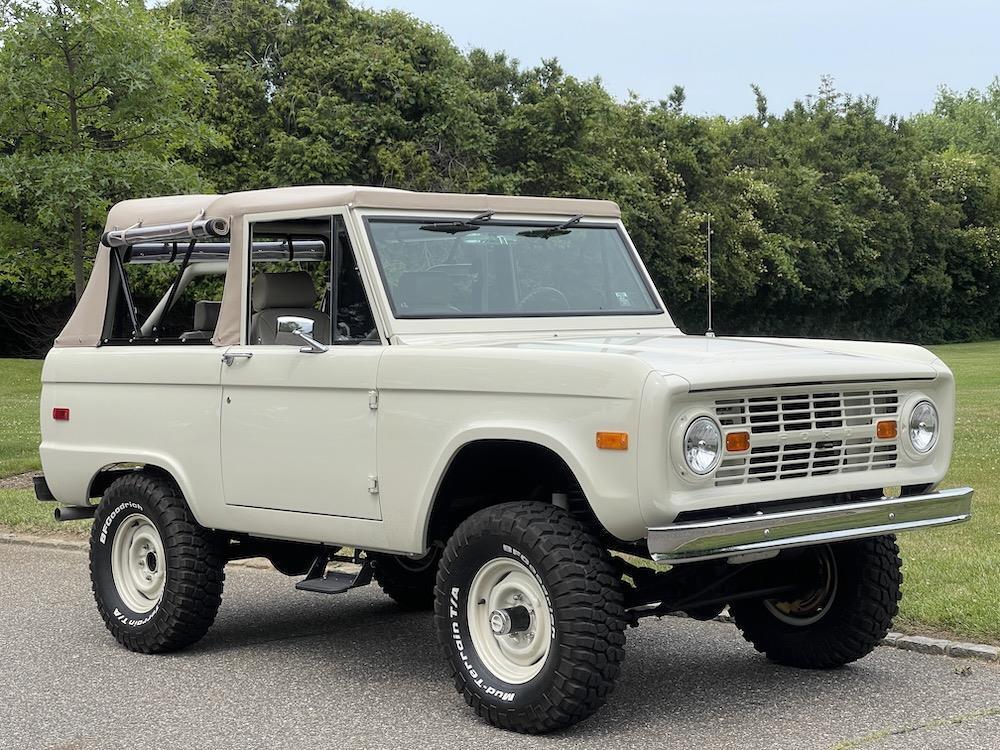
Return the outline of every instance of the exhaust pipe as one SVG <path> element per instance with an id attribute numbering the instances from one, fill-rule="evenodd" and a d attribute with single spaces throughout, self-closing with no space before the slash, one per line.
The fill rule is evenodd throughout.
<path id="1" fill-rule="evenodd" d="M 80 506 L 61 506 L 54 509 L 54 519 L 58 522 L 78 520 L 93 519 L 96 512 L 97 506 L 91 506 L 82 507 Z"/>

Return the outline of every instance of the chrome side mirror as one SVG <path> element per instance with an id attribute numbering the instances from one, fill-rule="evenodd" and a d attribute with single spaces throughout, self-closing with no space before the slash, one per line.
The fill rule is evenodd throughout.
<path id="1" fill-rule="evenodd" d="M 328 351 L 328 346 L 324 345 L 301 330 L 297 329 L 290 332 L 301 339 L 307 344 L 298 350 L 302 353 L 316 354 Z"/>

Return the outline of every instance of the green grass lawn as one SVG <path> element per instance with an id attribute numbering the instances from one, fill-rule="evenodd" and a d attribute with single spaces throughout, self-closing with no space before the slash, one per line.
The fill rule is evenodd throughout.
<path id="1" fill-rule="evenodd" d="M 970 639 L 1000 642 L 1000 416 L 1000 341 L 933 347 L 955 372 L 958 385 L 958 410 L 955 451 L 951 470 L 942 487 L 969 485 L 976 489 L 973 521 L 961 526 L 903 534 L 900 538 L 904 561 L 904 594 L 898 628 L 918 632 L 942 632 Z M 37 468 L 39 362 L 0 359 L 0 413 L 0 477 Z M 82 535 L 88 533 L 90 522 L 54 523 L 51 504 L 37 502 L 30 490 L 0 490 L 0 525 L 20 531 Z"/>
<path id="2" fill-rule="evenodd" d="M 41 362 L 36 360 L 8 360 L 0 360 L 0 477 L 40 468 L 38 453 L 39 435 L 39 399 Z"/>
<path id="3" fill-rule="evenodd" d="M 971 522 L 959 526 L 904 534 L 899 537 L 904 561 L 904 595 L 899 621 L 900 629 L 933 630 L 956 633 L 964 637 L 1000 642 L 1000 485 L 1000 342 L 931 347 L 954 371 L 957 383 L 958 405 L 955 447 L 951 469 L 941 487 L 969 485 L 976 490 Z"/>

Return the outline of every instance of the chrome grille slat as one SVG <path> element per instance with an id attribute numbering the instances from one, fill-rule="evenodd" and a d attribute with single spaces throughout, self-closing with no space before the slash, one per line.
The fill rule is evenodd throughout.
<path id="1" fill-rule="evenodd" d="M 897 417 L 901 398 L 898 390 L 885 388 L 839 390 L 828 386 L 818 386 L 813 389 L 776 388 L 774 392 L 755 392 L 735 396 L 727 395 L 714 401 L 715 414 L 724 430 L 743 428 L 752 434 L 750 453 L 725 454 L 716 474 L 715 486 L 725 486 L 894 468 L 898 455 L 898 441 L 881 441 L 874 438 L 874 423 L 880 419 Z M 816 439 L 816 433 L 794 442 L 786 442 L 793 432 L 805 433 L 819 430 L 824 432 L 824 439 Z"/>

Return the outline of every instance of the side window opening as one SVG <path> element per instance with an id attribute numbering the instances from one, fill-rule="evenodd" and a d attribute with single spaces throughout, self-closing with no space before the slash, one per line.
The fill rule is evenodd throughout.
<path id="1" fill-rule="evenodd" d="M 248 266 L 249 300 L 246 325 L 248 345 L 303 345 L 298 331 L 325 345 L 378 344 L 380 340 L 354 253 L 342 217 L 329 217 L 262 222 L 251 225 L 251 252 Z"/>
<path id="2" fill-rule="evenodd" d="M 108 310 L 103 340 L 103 344 L 210 344 L 218 318 L 228 256 L 228 242 L 197 241 L 193 243 L 142 243 L 111 251 L 113 257 Z"/>

